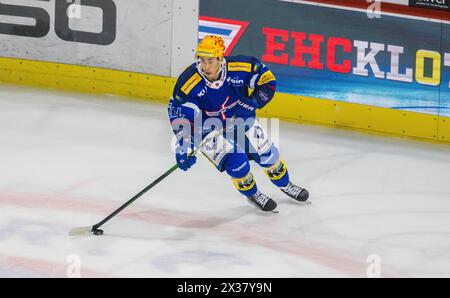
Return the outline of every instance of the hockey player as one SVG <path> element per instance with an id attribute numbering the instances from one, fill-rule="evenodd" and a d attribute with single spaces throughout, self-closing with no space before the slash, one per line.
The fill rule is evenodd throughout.
<path id="1" fill-rule="evenodd" d="M 307 190 L 291 183 L 285 162 L 281 159 L 278 149 L 269 138 L 262 126 L 258 123 L 255 112 L 269 103 L 275 94 L 276 80 L 271 71 L 253 56 L 224 56 L 225 47 L 223 39 L 219 36 L 207 35 L 198 45 L 196 51 L 196 62 L 191 65 L 179 76 L 169 103 L 168 113 L 172 128 L 177 138 L 175 151 L 177 163 L 182 170 L 187 171 L 196 161 L 196 156 L 189 156 L 189 151 L 204 141 L 205 146 L 200 150 L 215 166 L 221 172 L 226 171 L 237 190 L 263 211 L 273 211 L 277 205 L 275 201 L 259 191 L 248 161 L 253 160 L 261 166 L 268 178 L 288 196 L 298 201 L 306 201 L 309 195 Z M 221 127 L 227 127 L 224 132 L 215 137 L 211 137 Z M 244 137 L 238 136 L 241 131 Z M 254 90 L 249 94 L 249 88 Z M 230 135 L 230 120 L 232 118 Z"/>

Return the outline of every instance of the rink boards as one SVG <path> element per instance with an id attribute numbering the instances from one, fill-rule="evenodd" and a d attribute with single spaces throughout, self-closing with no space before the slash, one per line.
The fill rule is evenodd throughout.
<path id="1" fill-rule="evenodd" d="M 278 93 L 267 108 L 261 111 L 260 116 L 277 117 L 290 121 L 322 124 L 347 128 L 359 129 L 379 133 L 401 135 L 433 141 L 450 142 L 450 118 L 418 113 L 365 105 L 335 101 L 282 93 Z M 0 81 L 15 84 L 49 88 L 56 88 L 70 91 L 116 95 L 154 100 L 164 103 L 170 98 L 172 89 L 176 80 L 173 78 L 97 68 L 8 58 L 0 58 Z"/>
<path id="2" fill-rule="evenodd" d="M 91 93 L 108 94 L 153 100 L 166 103 L 170 97 L 178 73 L 192 62 L 193 48 L 197 38 L 209 33 L 224 35 L 231 55 L 241 54 L 254 55 L 270 67 L 278 80 L 277 97 L 261 112 L 260 116 L 277 117 L 292 121 L 355 129 L 385 134 L 392 134 L 440 142 L 450 143 L 450 52 L 446 33 L 449 29 L 449 23 L 417 17 L 404 23 L 411 27 L 401 27 L 402 31 L 376 29 L 386 22 L 397 27 L 403 23 L 392 13 L 369 19 L 364 9 L 344 10 L 322 5 L 311 5 L 304 1 L 275 1 L 270 11 L 272 18 L 262 18 L 269 12 L 256 1 L 247 1 L 246 5 L 256 13 L 249 16 L 242 10 L 227 10 L 226 7 L 232 7 L 233 1 L 219 3 L 201 0 L 199 12 L 195 1 L 160 0 L 137 11 L 133 1 L 127 4 L 111 1 L 97 2 L 105 18 L 113 9 L 104 3 L 114 3 L 117 25 L 115 35 L 104 28 L 93 34 L 104 39 L 89 39 L 89 35 L 80 35 L 81 30 L 88 30 L 75 20 L 65 28 L 78 33 L 65 35 L 58 31 L 62 21 L 55 21 L 55 28 L 49 28 L 45 37 L 19 36 L 1 34 L 2 56 L 8 56 L 0 59 L 0 82 Z M 50 18 L 58 17 L 58 2 L 45 1 L 35 5 L 48 12 Z M 98 25 L 98 12 L 81 10 L 93 25 Z M 422 41 L 414 37 L 400 36 L 411 29 L 415 32 L 427 32 Z M 360 31 L 347 30 L 351 19 L 362 21 Z M 137 13 L 133 21 L 129 19 L 126 4 Z M 326 25 L 326 20 L 343 13 L 345 17 Z M 154 18 L 148 17 L 157 10 L 167 12 Z M 200 24 L 190 22 L 200 14 Z M 317 23 L 307 18 L 323 17 Z M 137 24 L 148 24 L 136 31 Z M 378 36 L 377 32 L 386 32 L 387 36 Z M 280 18 L 279 11 L 288 14 Z M 104 44 L 92 44 L 101 40 Z M 438 32 L 445 35 L 441 40 Z M 375 57 L 369 58 L 371 50 Z M 295 20 L 288 15 L 297 15 Z M 68 13 L 77 14 L 76 10 Z"/>

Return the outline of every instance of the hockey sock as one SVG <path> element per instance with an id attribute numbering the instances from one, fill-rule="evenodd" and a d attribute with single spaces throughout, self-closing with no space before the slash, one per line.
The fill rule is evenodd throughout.
<path id="1" fill-rule="evenodd" d="M 248 197 L 254 195 L 257 191 L 256 181 L 255 180 L 252 173 L 250 171 L 245 177 L 241 178 L 233 178 L 232 181 L 237 190 L 244 195 Z"/>
<path id="2" fill-rule="evenodd" d="M 233 184 L 239 192 L 246 196 L 251 196 L 255 194 L 257 190 L 256 182 L 250 170 L 250 164 L 248 159 L 246 155 L 242 153 L 231 153 L 227 158 L 225 162 L 225 168 L 227 173 L 231 176 Z"/>

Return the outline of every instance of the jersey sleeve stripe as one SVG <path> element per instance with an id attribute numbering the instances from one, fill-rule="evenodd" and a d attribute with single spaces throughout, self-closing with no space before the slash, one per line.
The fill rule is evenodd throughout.
<path id="1" fill-rule="evenodd" d="M 197 114 L 197 116 L 200 112 L 200 110 L 198 106 L 193 103 L 189 102 L 187 102 L 182 105 L 182 106 L 193 109 Z"/>
<path id="2" fill-rule="evenodd" d="M 255 88 L 255 84 L 257 77 L 258 79 L 258 74 L 254 74 L 256 75 L 253 75 L 250 81 L 250 85 L 249 83 L 250 88 Z"/>

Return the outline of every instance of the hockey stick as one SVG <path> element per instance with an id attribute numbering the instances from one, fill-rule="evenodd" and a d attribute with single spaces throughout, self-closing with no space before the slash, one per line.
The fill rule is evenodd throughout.
<path id="1" fill-rule="evenodd" d="M 77 227 L 72 228 L 69 232 L 69 236 L 73 236 L 77 235 L 94 233 L 96 235 L 102 235 L 104 231 L 98 228 L 103 225 L 120 212 L 128 206 L 157 184 L 169 175 L 178 168 L 178 163 L 171 167 L 171 168 L 158 178 L 121 206 L 101 221 L 93 226 Z"/>
<path id="2" fill-rule="evenodd" d="M 150 184 L 129 200 L 109 215 L 98 223 L 92 226 L 76 227 L 72 228 L 69 232 L 69 236 L 73 236 L 94 233 L 92 234 L 98 235 L 102 235 L 104 231 L 98 228 L 103 225 L 120 212 L 140 197 L 149 190 L 156 185 L 173 172 L 179 167 L 178 164 L 176 164 L 173 166 L 158 178 Z M 200 145 L 200 146 L 193 151 L 190 156 L 196 155 L 198 151 L 202 149 L 205 143 L 206 138 Z M 213 138 L 217 137 L 217 136 L 223 132 L 223 129 L 217 130 L 215 134 L 213 134 Z"/>

